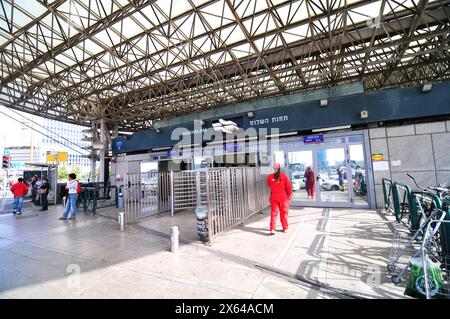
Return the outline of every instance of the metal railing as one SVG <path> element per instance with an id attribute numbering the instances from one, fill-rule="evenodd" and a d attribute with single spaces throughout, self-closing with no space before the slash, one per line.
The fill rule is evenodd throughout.
<path id="1" fill-rule="evenodd" d="M 419 229 L 421 221 L 425 219 L 433 209 L 441 209 L 442 207 L 441 201 L 437 195 L 421 191 L 412 191 L 408 185 L 395 181 L 383 178 L 382 180 L 385 209 L 394 214 L 397 222 L 401 222 L 413 233 Z"/>
<path id="2" fill-rule="evenodd" d="M 97 208 L 100 208 L 117 206 L 118 196 L 117 187 L 109 185 L 110 186 L 96 186 L 90 187 L 83 186 L 82 191 L 79 197 L 80 204 L 83 208 L 85 212 L 91 212 L 95 214 Z"/>
<path id="3" fill-rule="evenodd" d="M 137 221 L 137 220 L 170 210 L 171 200 L 171 172 L 151 172 L 149 173 L 125 174 L 124 198 L 125 218 L 125 223 L 129 223 Z"/>
<path id="4" fill-rule="evenodd" d="M 268 207 L 270 191 L 266 181 L 267 176 L 262 174 L 260 168 L 218 168 L 199 171 L 159 172 L 140 174 L 126 174 L 124 188 L 125 223 L 133 223 L 140 219 L 164 212 L 171 211 L 172 215 L 179 210 L 205 206 L 208 211 L 208 236 L 210 244 L 214 237 L 237 225 L 242 223 L 248 218 Z"/>
<path id="5" fill-rule="evenodd" d="M 384 199 L 385 207 L 386 211 L 388 211 L 394 214 L 394 199 L 393 190 L 394 182 L 389 179 L 383 178 L 382 177 L 382 182 Z"/>
<path id="6" fill-rule="evenodd" d="M 269 189 L 266 182 L 266 176 L 264 176 L 259 168 L 228 168 L 224 169 L 211 169 L 207 171 L 207 181 L 208 225 L 208 240 L 210 245 L 214 237 L 245 221 L 245 220 L 269 206 Z"/>
<path id="7" fill-rule="evenodd" d="M 199 205 L 207 205 L 206 190 L 206 185 L 207 171 L 190 170 L 188 171 L 171 172 L 173 182 L 172 189 L 173 198 L 172 209 L 172 216 L 175 211 L 190 208 L 194 208 Z"/>

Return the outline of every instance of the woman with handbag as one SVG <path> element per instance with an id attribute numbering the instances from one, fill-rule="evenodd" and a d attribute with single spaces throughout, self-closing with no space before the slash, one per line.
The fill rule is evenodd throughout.
<path id="1" fill-rule="evenodd" d="M 50 187 L 50 185 L 48 179 L 49 178 L 43 178 L 43 183 L 41 187 L 38 191 L 41 197 L 42 208 L 41 211 L 47 211 L 48 209 L 48 195 Z"/>

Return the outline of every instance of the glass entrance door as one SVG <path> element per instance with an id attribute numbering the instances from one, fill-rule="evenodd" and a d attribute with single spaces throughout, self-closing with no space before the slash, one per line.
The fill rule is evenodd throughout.
<path id="1" fill-rule="evenodd" d="M 373 205 L 373 189 L 369 186 L 373 184 L 373 176 L 370 170 L 370 155 L 367 151 L 366 135 L 362 134 L 353 134 L 341 135 L 335 134 L 326 137 L 321 144 L 306 144 L 300 139 L 291 139 L 281 144 L 279 148 L 272 153 L 272 161 L 281 164 L 292 183 L 293 189 L 291 206 L 347 207 L 368 207 Z M 308 166 L 312 171 L 308 174 Z"/>
<path id="2" fill-rule="evenodd" d="M 292 202 L 300 202 L 312 204 L 317 202 L 316 192 L 317 193 L 314 181 L 315 176 L 307 173 L 309 167 L 312 171 L 314 168 L 314 154 L 313 150 L 305 150 L 303 151 L 295 151 L 287 152 L 287 170 L 289 173 L 289 179 L 291 180 L 293 189 L 292 198 Z"/>
<path id="3" fill-rule="evenodd" d="M 316 149 L 317 166 L 317 174 L 319 178 L 320 187 L 319 191 L 320 201 L 324 206 L 341 206 L 343 203 L 345 207 L 351 202 L 351 198 L 349 189 L 351 189 L 351 183 L 347 182 L 351 179 L 351 175 L 349 172 L 348 161 L 346 147 L 339 147 L 337 148 L 332 148 Z M 339 205 L 331 205 L 331 203 L 341 204 Z"/>
<path id="4" fill-rule="evenodd" d="M 353 198 L 353 203 L 356 205 L 369 205 L 368 198 L 368 191 L 367 170 L 366 161 L 364 155 L 364 151 L 362 143 L 358 143 L 354 144 L 350 144 L 349 147 L 350 162 L 352 174 Z"/>

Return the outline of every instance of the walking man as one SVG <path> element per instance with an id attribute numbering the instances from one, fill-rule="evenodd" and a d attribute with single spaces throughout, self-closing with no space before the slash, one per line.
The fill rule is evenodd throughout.
<path id="1" fill-rule="evenodd" d="M 76 210 L 76 205 L 78 197 L 79 182 L 76 180 L 76 176 L 74 173 L 70 173 L 72 174 L 69 174 L 69 180 L 66 185 L 65 189 L 67 190 L 68 196 L 65 209 L 63 216 L 58 219 L 60 220 L 75 220 Z M 71 214 L 70 218 L 69 215 L 68 217 L 70 209 Z"/>
<path id="2" fill-rule="evenodd" d="M 22 206 L 24 198 L 24 197 L 28 192 L 29 188 L 28 187 L 24 182 L 23 178 L 19 178 L 17 183 L 16 183 L 12 186 L 10 190 L 14 195 L 14 203 L 13 214 L 16 215 L 21 215 L 22 213 Z"/>

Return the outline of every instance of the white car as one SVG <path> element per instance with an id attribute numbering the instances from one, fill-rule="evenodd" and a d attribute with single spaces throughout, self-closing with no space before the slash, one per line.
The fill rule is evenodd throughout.
<path id="1" fill-rule="evenodd" d="M 303 180 L 305 179 L 304 174 L 306 172 L 302 171 L 299 171 L 292 174 L 292 185 L 293 191 L 297 191 L 303 188 L 306 188 L 306 182 Z M 324 180 L 321 176 L 320 181 L 320 185 L 322 185 L 324 181 Z"/>
<path id="2" fill-rule="evenodd" d="M 339 179 L 337 175 L 331 175 L 327 180 L 322 183 L 322 189 L 329 191 L 336 191 L 340 190 Z M 347 180 L 345 178 L 344 180 L 344 189 L 345 187 L 346 189 L 345 184 L 347 184 Z"/>
<path id="3" fill-rule="evenodd" d="M 299 172 L 294 172 L 292 175 L 292 185 L 293 191 L 297 191 L 301 189 L 306 187 L 304 180 L 303 182 L 304 176 L 304 171 L 297 171 Z"/>

